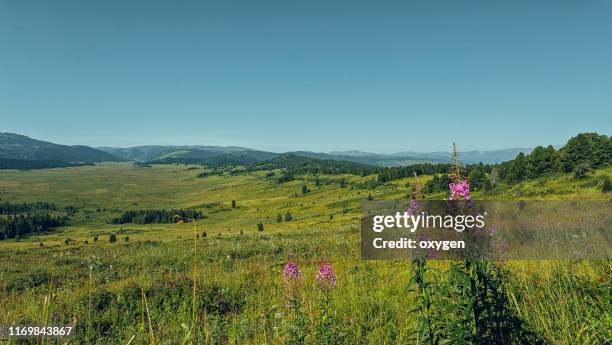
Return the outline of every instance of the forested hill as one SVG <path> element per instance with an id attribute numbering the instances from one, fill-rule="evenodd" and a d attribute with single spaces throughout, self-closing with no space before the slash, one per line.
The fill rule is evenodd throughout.
<path id="1" fill-rule="evenodd" d="M 61 162 L 84 163 L 92 163 L 106 161 L 125 161 L 125 160 L 103 151 L 86 146 L 79 145 L 73 146 L 61 145 L 39 140 L 33 139 L 26 136 L 12 133 L 0 133 L 0 158 L 7 159 L 33 161 L 50 161 Z"/>
<path id="2" fill-rule="evenodd" d="M 247 170 L 266 170 L 283 169 L 292 174 L 303 174 L 307 173 L 320 174 L 343 174 L 368 175 L 376 172 L 378 168 L 374 166 L 352 162 L 333 160 L 325 160 L 292 154 L 283 154 L 275 158 L 266 161 L 255 163 L 249 166 Z"/>
<path id="3" fill-rule="evenodd" d="M 499 177 L 512 182 L 538 177 L 544 174 L 554 172 L 560 172 L 573 173 L 579 176 L 587 173 L 591 170 L 612 163 L 612 137 L 595 133 L 581 133 L 569 140 L 564 146 L 557 150 L 551 145 L 546 147 L 538 146 L 528 155 L 521 153 L 514 159 L 494 166 L 499 168 Z"/>
<path id="4" fill-rule="evenodd" d="M 168 164 L 172 163 L 191 164 L 199 164 L 209 166 L 240 165 L 250 164 L 267 160 L 279 155 L 275 153 L 247 149 L 243 151 L 226 152 L 222 153 L 215 151 L 210 151 L 198 149 L 177 151 L 159 157 L 146 163 L 151 164 Z"/>
<path id="5" fill-rule="evenodd" d="M 555 173 L 568 173 L 579 179 L 587 176 L 595 169 L 612 164 L 612 137 L 595 133 L 582 133 L 570 139 L 558 150 L 551 145 L 546 147 L 538 146 L 529 154 L 519 153 L 516 158 L 499 164 L 473 164 L 464 166 L 461 173 L 466 176 L 471 186 L 477 189 L 488 189 L 497 182 L 514 183 L 546 176 Z M 381 183 L 412 176 L 416 173 L 429 175 L 436 174 L 435 178 L 424 187 L 430 191 L 447 190 L 450 179 L 451 164 L 420 164 L 403 167 L 381 168 L 378 172 L 378 181 Z"/>

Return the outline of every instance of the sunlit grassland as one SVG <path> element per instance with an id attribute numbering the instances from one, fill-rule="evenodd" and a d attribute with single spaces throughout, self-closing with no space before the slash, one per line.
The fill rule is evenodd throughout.
<path id="1" fill-rule="evenodd" d="M 79 208 L 70 225 L 55 233 L 0 242 L 0 324 L 78 324 L 78 334 L 72 343 L 125 344 L 134 336 L 132 343 L 179 343 L 197 338 L 197 342 L 241 344 L 283 344 L 289 339 L 288 329 L 294 318 L 288 309 L 281 272 L 285 261 L 292 260 L 300 265 L 303 275 L 301 292 L 308 320 L 307 343 L 318 344 L 317 326 L 321 321 L 321 293 L 313 279 L 320 260 L 330 260 L 338 277 L 338 286 L 331 294 L 339 334 L 345 344 L 407 344 L 416 319 L 410 313 L 413 296 L 407 289 L 411 264 L 403 261 L 360 261 L 359 256 L 359 207 L 370 193 L 375 199 L 400 199 L 408 196 L 410 179 L 398 180 L 373 190 L 350 188 L 350 182 L 363 182 L 374 177 L 338 176 L 319 176 L 321 186 L 316 188 L 314 175 L 280 185 L 263 173 L 230 176 L 195 177 L 203 170 L 176 165 L 167 165 L 141 168 L 126 164 L 102 164 L 94 167 L 26 171 L 0 171 L 0 198 L 12 201 L 49 201 L 61 206 L 72 205 Z M 530 326 L 556 344 L 595 344 L 602 339 L 610 339 L 611 309 L 609 296 L 611 270 L 610 261 L 514 261 L 501 264 L 512 273 L 510 290 L 515 308 Z M 476 193 L 477 198 L 500 199 L 608 199 L 598 189 L 596 175 L 585 180 L 573 180 L 570 175 L 556 175 L 515 186 L 500 186 L 498 190 L 487 194 Z M 112 225 L 106 222 L 122 210 L 153 208 L 163 209 L 198 207 L 207 218 L 198 221 L 197 256 L 197 326 L 195 336 L 189 326 L 192 321 L 193 224 Z M 432 261 L 428 264 L 443 271 L 448 268 L 448 262 Z M 292 213 L 293 221 L 277 223 L 276 216 Z M 149 307 L 149 313 L 143 310 L 142 288 Z M 118 243 L 108 243 L 111 232 L 118 235 Z M 598 170 L 597 175 L 612 175 L 612 169 Z M 347 188 L 339 188 L 341 178 L 350 181 Z M 256 225 L 264 222 L 265 231 L 258 233 Z M 311 189 L 303 195 L 300 188 L 305 184 Z M 236 200 L 238 208 L 231 208 L 231 200 Z M 66 246 L 65 239 L 76 240 Z M 148 318 L 154 331 L 149 331 Z"/>
<path id="2" fill-rule="evenodd" d="M 105 223 L 111 218 L 119 214 L 118 210 L 156 208 L 180 208 L 193 207 L 201 209 L 207 218 L 200 222 L 200 228 L 210 235 L 256 232 L 256 223 L 264 222 L 266 232 L 297 229 L 307 229 L 316 224 L 340 224 L 357 219 L 360 204 L 371 191 L 338 187 L 340 179 L 344 178 L 349 181 L 365 179 L 351 175 L 326 177 L 330 184 L 322 183 L 319 188 L 315 187 L 314 177 L 306 177 L 304 181 L 294 181 L 283 184 L 276 184 L 273 179 L 266 179 L 263 173 L 233 176 L 197 178 L 198 170 L 189 170 L 182 166 L 167 165 L 150 168 L 137 168 L 129 164 L 105 164 L 83 170 L 53 169 L 43 171 L 9 172 L 0 172 L 0 190 L 2 199 L 16 202 L 22 200 L 49 200 L 61 206 L 72 205 L 82 209 L 75 217 L 70 227 L 66 227 L 63 232 L 40 237 L 47 244 L 60 244 L 67 238 L 78 240 L 90 239 L 94 236 L 107 235 L 120 229 L 134 239 L 174 240 L 182 236 L 189 236 L 191 228 L 188 224 L 178 225 L 135 225 L 131 224 L 113 225 Z M 407 194 L 408 188 L 389 188 L 377 192 L 382 196 L 399 198 Z M 277 214 L 284 214 L 289 211 L 295 221 L 287 223 L 276 223 Z M 14 245 L 39 244 L 37 236 Z M 300 189 L 305 183 L 312 191 L 304 196 Z M 237 200 L 237 209 L 231 209 L 231 200 Z M 330 222 L 330 214 L 335 216 Z"/>

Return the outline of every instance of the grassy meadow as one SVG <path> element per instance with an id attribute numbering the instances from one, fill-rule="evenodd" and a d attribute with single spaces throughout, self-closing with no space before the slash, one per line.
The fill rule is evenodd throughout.
<path id="1" fill-rule="evenodd" d="M 410 195 L 412 178 L 393 181 L 372 190 L 352 187 L 374 177 L 349 175 L 317 176 L 306 175 L 281 185 L 263 172 L 197 178 L 200 166 L 174 165 L 135 166 L 129 163 L 107 163 L 91 166 L 26 171 L 0 170 L 0 199 L 11 202 L 42 201 L 78 208 L 69 225 L 51 233 L 0 241 L 0 324 L 43 325 L 76 325 L 76 335 L 57 342 L 75 344 L 409 344 L 430 343 L 413 335 L 423 322 L 414 306 L 419 304 L 419 293 L 409 288 L 414 268 L 408 261 L 360 261 L 359 210 L 370 194 L 374 200 L 403 199 Z M 524 328 L 537 335 L 544 344 L 607 344 L 612 340 L 612 266 L 609 261 L 565 261 L 517 261 L 497 263 L 503 271 L 507 303 Z M 599 176 L 612 176 L 612 168 L 602 168 L 586 179 L 574 180 L 570 174 L 558 174 L 510 186 L 502 185 L 485 194 L 476 192 L 475 199 L 610 200 L 598 187 Z M 196 237 L 193 222 L 178 224 L 108 224 L 109 220 L 128 209 L 172 209 L 197 208 L 206 217 L 197 221 Z M 324 261 L 332 263 L 338 284 L 330 290 L 321 289 L 314 278 L 319 264 Z M 430 282 L 445 281 L 451 262 L 428 260 L 425 275 Z M 291 288 L 283 278 L 283 265 L 290 260 L 298 263 L 302 275 Z M 56 339 L 31 339 L 32 343 L 55 343 Z M 443 306 L 453 296 L 449 295 L 436 302 Z M 117 243 L 109 242 L 110 234 L 117 235 Z M 349 183 L 343 188 L 339 187 L 343 178 Z M 445 197 L 441 194 L 427 196 L 433 199 Z M 264 231 L 258 231 L 257 223 L 263 223 Z M 311 192 L 301 193 L 304 184 Z M 287 211 L 293 220 L 284 221 Z M 298 300 L 299 309 L 289 302 Z M 421 176 L 422 184 L 431 177 Z"/>

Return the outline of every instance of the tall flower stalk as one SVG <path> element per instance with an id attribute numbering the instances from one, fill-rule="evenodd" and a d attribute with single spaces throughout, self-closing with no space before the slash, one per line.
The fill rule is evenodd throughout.
<path id="1" fill-rule="evenodd" d="M 471 198 L 470 187 L 467 179 L 462 176 L 461 171 L 461 165 L 455 143 L 453 143 L 452 154 L 451 158 L 452 166 L 452 174 L 451 174 L 453 182 L 449 184 L 449 188 L 451 193 L 449 200 L 470 200 Z"/>
<path id="2" fill-rule="evenodd" d="M 417 214 L 421 206 L 419 202 L 423 197 L 422 192 L 422 187 L 420 183 L 417 175 L 416 172 L 414 173 L 415 181 L 413 185 L 413 190 L 412 194 L 407 211 L 408 215 L 413 215 Z"/>
<path id="3" fill-rule="evenodd" d="M 285 286 L 285 292 L 288 303 L 287 306 L 289 309 L 292 316 L 291 322 L 288 329 L 289 337 L 287 344 L 294 345 L 299 345 L 304 344 L 307 333 L 307 318 L 303 310 L 301 297 L 302 285 L 301 273 L 298 265 L 294 262 L 289 262 L 284 265 L 282 276 Z"/>
<path id="4" fill-rule="evenodd" d="M 322 298 L 320 302 L 321 314 L 320 322 L 318 323 L 316 332 L 318 336 L 317 340 L 319 344 L 335 344 L 339 343 L 339 326 L 337 323 L 336 310 L 332 304 L 331 292 L 336 288 L 337 283 L 337 279 L 332 266 L 330 262 L 325 262 L 320 263 L 316 276 L 316 281 L 322 292 Z"/>

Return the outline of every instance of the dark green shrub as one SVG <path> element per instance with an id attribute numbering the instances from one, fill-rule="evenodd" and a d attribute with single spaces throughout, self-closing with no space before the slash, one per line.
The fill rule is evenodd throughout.
<path id="1" fill-rule="evenodd" d="M 609 176 L 605 176 L 604 180 L 602 184 L 601 189 L 602 193 L 607 193 L 612 191 L 612 182 Z"/>
<path id="2" fill-rule="evenodd" d="M 591 171 L 591 166 L 587 163 L 580 163 L 573 169 L 574 178 L 579 179 L 586 178 Z"/>

